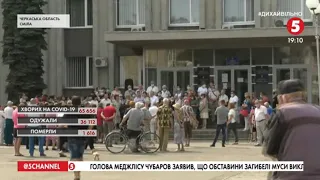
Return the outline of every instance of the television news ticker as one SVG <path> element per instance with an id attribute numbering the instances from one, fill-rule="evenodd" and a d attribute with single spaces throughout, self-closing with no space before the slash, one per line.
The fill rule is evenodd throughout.
<path id="1" fill-rule="evenodd" d="M 97 125 L 97 119 L 93 119 L 93 118 L 88 119 L 80 118 L 81 119 L 76 118 L 72 118 L 54 117 L 21 117 L 19 118 L 18 119 L 18 125 L 25 125 L 27 126 L 32 125 L 38 125 L 42 126 L 49 125 L 66 125 L 73 126 L 71 125 L 84 126 L 93 125 L 93 126 Z"/>
<path id="2" fill-rule="evenodd" d="M 66 137 L 96 137 L 97 135 L 97 130 L 83 130 L 63 128 L 52 129 L 46 128 L 43 129 L 39 128 L 26 128 L 24 129 L 18 129 L 17 132 L 17 136 L 20 137 L 38 137 L 49 136 L 53 137 L 57 136 Z"/>
<path id="3" fill-rule="evenodd" d="M 304 163 L 301 161 L 220 161 L 222 162 L 214 161 L 108 161 L 104 162 L 88 161 L 81 162 L 61 161 L 18 161 L 17 167 L 18 171 L 25 172 L 57 172 L 80 171 L 123 171 L 148 172 L 165 171 L 169 172 L 182 171 L 198 172 L 205 171 L 230 171 L 276 171 L 304 171 Z"/>
<path id="4" fill-rule="evenodd" d="M 48 107 L 32 106 L 28 106 L 26 107 L 18 107 L 18 114 L 47 114 L 45 113 L 51 114 L 55 114 L 59 113 L 66 114 L 88 114 L 96 115 L 97 113 L 97 108 L 85 107 L 72 107 L 74 106 L 66 107 Z"/>

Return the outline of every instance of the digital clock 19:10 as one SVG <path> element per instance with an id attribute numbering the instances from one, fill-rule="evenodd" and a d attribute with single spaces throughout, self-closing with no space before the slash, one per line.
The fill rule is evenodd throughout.
<path id="1" fill-rule="evenodd" d="M 301 37 L 288 37 L 288 43 L 291 44 L 302 44 L 304 41 L 305 40 Z"/>

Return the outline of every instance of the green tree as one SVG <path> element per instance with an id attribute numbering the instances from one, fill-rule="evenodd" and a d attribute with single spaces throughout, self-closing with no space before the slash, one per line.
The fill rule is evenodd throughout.
<path id="1" fill-rule="evenodd" d="M 22 93 L 26 93 L 30 97 L 34 97 L 42 93 L 43 90 L 47 87 L 43 79 L 44 70 L 43 69 L 43 50 L 47 50 L 47 44 L 45 39 L 46 29 L 21 28 L 17 28 L 17 14 L 43 14 L 43 8 L 46 4 L 45 0 L 3 0 L 1 4 L 3 11 L 3 22 L 2 26 L 4 31 L 3 40 L 3 49 L 2 56 L 4 64 L 9 66 L 9 73 L 6 80 L 7 81 L 6 92 L 8 95 L 8 99 L 17 103 L 19 99 L 19 95 Z"/>

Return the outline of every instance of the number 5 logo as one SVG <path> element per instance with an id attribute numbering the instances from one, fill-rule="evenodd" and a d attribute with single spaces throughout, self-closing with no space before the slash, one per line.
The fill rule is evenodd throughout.
<path id="1" fill-rule="evenodd" d="M 304 24 L 303 20 L 299 18 L 295 17 L 290 19 L 289 19 L 287 23 L 287 30 L 290 34 L 295 35 L 299 35 L 303 32 L 305 27 Z"/>

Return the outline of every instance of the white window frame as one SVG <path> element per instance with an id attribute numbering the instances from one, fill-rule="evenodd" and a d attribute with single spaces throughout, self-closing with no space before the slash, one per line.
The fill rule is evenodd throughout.
<path id="1" fill-rule="evenodd" d="M 118 25 L 119 14 L 118 11 L 118 0 L 114 0 L 117 2 L 115 3 L 116 9 L 115 7 L 116 11 L 116 28 L 125 28 L 140 27 L 145 27 L 145 23 L 143 24 L 140 23 L 140 19 L 139 6 L 140 5 L 139 0 L 130 0 L 132 1 L 136 1 L 136 13 L 137 11 L 136 15 L 137 13 L 136 20 L 137 24 L 135 25 Z"/>
<path id="2" fill-rule="evenodd" d="M 173 23 L 172 25 L 171 20 L 171 0 L 169 0 L 169 27 L 190 27 L 199 26 L 200 24 L 200 22 L 192 22 L 192 0 L 185 0 L 190 2 L 189 3 L 190 8 L 189 13 L 190 23 L 181 23 L 175 24 Z M 200 5 L 200 0 L 199 1 L 199 7 Z M 199 16 L 200 18 L 200 15 Z"/>
<path id="3" fill-rule="evenodd" d="M 247 1 L 245 0 L 244 3 L 244 19 L 245 19 L 244 21 L 232 22 L 225 22 L 225 0 L 223 0 L 223 24 L 226 25 L 253 25 L 255 24 L 255 20 L 251 21 L 246 21 L 247 17 L 247 13 L 246 15 L 247 9 Z M 253 2 L 254 4 L 254 0 L 250 0 Z M 253 10 L 254 12 L 254 9 Z"/>
<path id="4" fill-rule="evenodd" d="M 302 15 L 302 20 L 305 22 L 313 22 L 313 20 L 314 16 L 310 13 L 311 14 L 311 18 L 309 19 L 305 19 L 304 17 L 304 13 L 306 5 L 305 0 L 301 0 L 301 10 L 303 17 Z"/>
<path id="5" fill-rule="evenodd" d="M 304 13 L 306 5 L 305 0 L 300 0 L 301 6 L 300 5 L 301 9 L 300 10 L 303 16 L 304 14 Z M 304 19 L 304 18 L 302 15 L 301 19 L 305 22 L 313 22 L 314 18 L 314 17 L 311 13 L 311 18 L 309 19 Z M 288 21 L 288 20 L 286 17 L 283 21 L 284 25 L 286 25 Z"/>
<path id="6" fill-rule="evenodd" d="M 124 82 L 125 84 L 126 75 L 126 71 L 124 70 L 124 66 L 123 61 L 124 57 L 122 56 L 120 56 L 120 87 L 118 88 L 122 88 L 124 89 L 126 88 Z M 138 88 L 139 85 L 142 84 L 141 80 L 141 76 L 142 74 L 141 73 L 143 69 L 143 56 L 139 56 L 139 62 L 138 67 L 139 71 L 138 71 L 139 73 L 138 84 L 135 84 L 134 89 Z"/>
<path id="7" fill-rule="evenodd" d="M 93 61 L 93 57 L 89 56 L 87 56 L 86 59 L 86 86 L 84 87 L 70 87 L 66 86 L 69 84 L 67 84 L 68 82 L 66 74 L 65 77 L 65 89 L 90 89 L 94 88 L 93 85 L 89 85 L 90 83 L 90 73 L 89 75 L 90 71 L 90 59 L 91 57 Z M 64 68 L 66 73 L 67 70 L 66 65 L 67 62 L 66 61 L 68 61 L 68 58 L 65 58 L 65 68 Z M 93 65 L 92 67 L 94 67 Z"/>
<path id="8" fill-rule="evenodd" d="M 85 21 L 84 26 L 71 26 L 71 20 L 70 23 L 70 28 L 68 29 L 78 29 L 89 28 L 93 28 L 93 25 L 88 25 L 88 0 L 82 0 L 84 1 Z M 66 7 L 66 13 L 67 15 L 67 11 L 68 11 Z M 92 12 L 93 14 L 93 9 Z M 93 1 L 92 2 L 93 4 Z M 67 5 L 66 6 L 67 8 Z"/>

